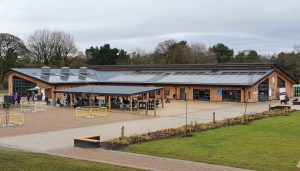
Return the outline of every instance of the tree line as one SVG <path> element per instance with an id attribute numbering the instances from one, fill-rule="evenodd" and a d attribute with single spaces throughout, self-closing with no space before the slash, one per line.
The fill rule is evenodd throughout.
<path id="1" fill-rule="evenodd" d="M 300 45 L 295 46 L 293 52 L 283 52 L 271 55 L 260 55 L 254 50 L 248 49 L 234 53 L 234 50 L 222 43 L 216 44 L 210 47 L 206 47 L 205 45 L 198 42 L 189 43 L 184 40 L 180 41 L 168 40 L 158 43 L 153 52 L 146 52 L 142 50 L 135 50 L 137 52 L 129 53 L 122 49 L 113 48 L 108 44 L 87 48 L 84 53 L 80 52 L 77 47 L 73 38 L 69 33 L 61 31 L 38 30 L 28 37 L 27 43 L 18 37 L 8 33 L 0 33 L 0 61 L 1 69 L 0 71 L 2 76 L 0 81 L 3 82 L 3 74 L 8 68 L 17 67 L 39 67 L 43 66 L 58 67 L 67 66 L 73 68 L 77 68 L 86 65 L 118 65 L 141 64 L 198 64 L 221 63 L 245 63 L 274 62 L 286 70 L 299 81 L 300 79 Z"/>

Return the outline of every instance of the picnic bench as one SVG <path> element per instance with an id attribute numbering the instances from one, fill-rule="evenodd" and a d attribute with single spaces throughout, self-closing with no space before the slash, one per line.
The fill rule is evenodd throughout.
<path id="1" fill-rule="evenodd" d="M 76 147 L 91 148 L 99 148 L 100 146 L 100 136 L 96 135 L 92 136 L 89 136 L 74 138 L 74 146 Z"/>

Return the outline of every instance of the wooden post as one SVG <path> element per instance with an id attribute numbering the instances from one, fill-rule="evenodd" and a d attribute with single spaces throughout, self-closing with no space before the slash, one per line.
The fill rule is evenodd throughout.
<path id="1" fill-rule="evenodd" d="M 129 110 L 132 111 L 132 96 L 130 96 L 130 102 L 129 106 L 130 106 Z"/>
<path id="2" fill-rule="evenodd" d="M 124 136 L 125 131 L 125 127 L 123 125 L 121 128 L 121 138 L 125 137 Z"/>
<path id="3" fill-rule="evenodd" d="M 52 97 L 55 102 L 56 102 L 56 93 L 54 92 L 56 89 L 56 88 L 55 86 L 53 91 L 53 89 L 51 89 L 53 96 Z"/>
<path id="4" fill-rule="evenodd" d="M 137 112 L 139 115 L 139 99 L 137 99 Z"/>
<path id="5" fill-rule="evenodd" d="M 146 115 L 148 115 L 148 110 L 149 96 L 149 92 L 147 92 L 146 106 Z"/>
<path id="6" fill-rule="evenodd" d="M 72 92 L 70 95 L 70 106 L 72 107 L 74 104 L 74 98 Z"/>
<path id="7" fill-rule="evenodd" d="M 109 94 L 108 99 L 108 111 L 112 110 L 111 109 L 111 96 Z"/>
<path id="8" fill-rule="evenodd" d="M 86 95 L 88 96 L 88 105 L 91 106 L 91 94 Z"/>
<path id="9" fill-rule="evenodd" d="M 213 123 L 215 123 L 215 112 L 213 112 Z"/>
<path id="10" fill-rule="evenodd" d="M 154 101 L 154 116 L 156 116 L 156 101 Z"/>
<path id="11" fill-rule="evenodd" d="M 162 89 L 161 98 L 162 108 L 164 108 L 165 100 L 165 91 L 166 90 Z"/>

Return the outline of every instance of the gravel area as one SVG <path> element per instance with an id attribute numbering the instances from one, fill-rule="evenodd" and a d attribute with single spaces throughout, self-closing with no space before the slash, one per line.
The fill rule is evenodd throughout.
<path id="1" fill-rule="evenodd" d="M 61 130 L 68 129 L 84 127 L 88 126 L 101 125 L 112 123 L 143 119 L 149 118 L 153 118 L 153 116 L 140 115 L 126 111 L 122 112 L 109 112 L 107 116 L 103 117 L 93 118 L 81 118 L 75 117 L 75 109 L 67 107 L 58 107 L 48 106 L 45 112 L 29 113 L 31 112 L 24 113 L 25 117 L 25 122 L 21 127 L 17 126 L 13 127 L 8 127 L 4 128 L 0 127 L 0 137 L 5 137 L 18 135 L 29 134 L 44 132 Z"/>

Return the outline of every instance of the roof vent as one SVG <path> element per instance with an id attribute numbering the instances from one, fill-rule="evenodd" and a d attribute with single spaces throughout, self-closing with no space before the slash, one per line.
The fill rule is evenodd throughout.
<path id="1" fill-rule="evenodd" d="M 87 75 L 88 70 L 87 67 L 80 67 L 79 70 L 79 74 L 82 75 Z"/>
<path id="2" fill-rule="evenodd" d="M 47 79 L 45 80 L 49 79 L 51 68 L 47 66 L 45 66 L 41 68 L 41 78 L 43 79 Z"/>
<path id="3" fill-rule="evenodd" d="M 41 69 L 41 74 L 44 75 L 50 75 L 51 68 L 47 66 L 43 66 Z"/>
<path id="4" fill-rule="evenodd" d="M 64 75 L 69 75 L 70 73 L 70 68 L 68 67 L 61 67 L 61 74 Z"/>

